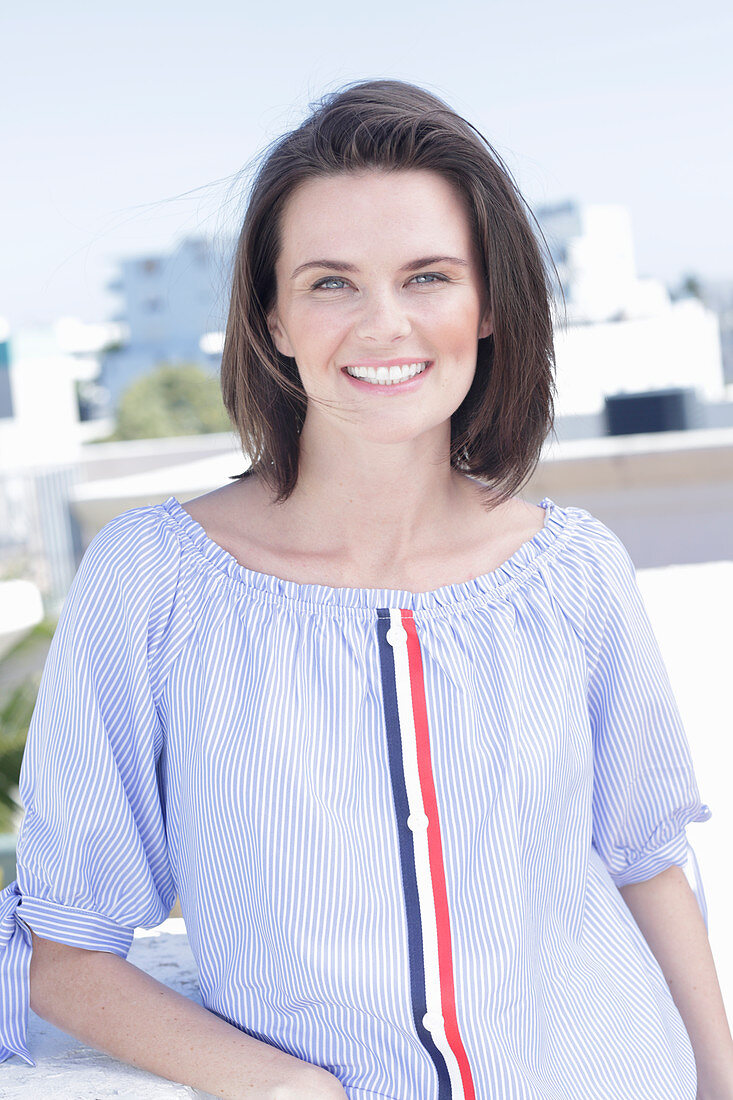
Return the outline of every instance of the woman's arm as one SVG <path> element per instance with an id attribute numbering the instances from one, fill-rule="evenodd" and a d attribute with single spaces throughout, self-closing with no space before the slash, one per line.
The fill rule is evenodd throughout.
<path id="1" fill-rule="evenodd" d="M 30 993 L 32 1010 L 68 1034 L 116 1058 L 160 1076 L 228 1100 L 338 1100 L 347 1096 L 337 1079 L 322 1068 L 300 1060 L 268 1044 L 252 1038 L 202 1006 L 162 984 L 121 957 L 109 952 L 85 950 L 32 935 L 33 948 L 30 967 Z"/>
<path id="2" fill-rule="evenodd" d="M 654 877 L 618 888 L 661 968 L 690 1039 L 696 1061 L 698 1080 L 698 1100 L 733 1100 L 733 1043 L 704 920 L 697 900 L 681 867 L 672 865 Z"/>

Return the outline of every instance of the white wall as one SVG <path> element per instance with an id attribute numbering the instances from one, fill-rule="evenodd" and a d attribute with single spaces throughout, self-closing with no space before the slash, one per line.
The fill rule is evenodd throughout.
<path id="1" fill-rule="evenodd" d="M 605 396 L 679 386 L 697 389 L 700 400 L 721 401 L 725 393 L 718 316 L 694 298 L 669 303 L 665 310 L 654 315 L 626 320 L 558 328 L 555 337 L 558 395 L 555 408 L 558 416 L 589 414 L 602 410 Z"/>

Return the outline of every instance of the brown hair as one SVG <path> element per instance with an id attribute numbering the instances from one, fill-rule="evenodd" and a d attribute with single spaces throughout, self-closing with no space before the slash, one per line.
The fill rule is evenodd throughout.
<path id="1" fill-rule="evenodd" d="M 528 208 L 505 164 L 483 135 L 437 97 L 414 84 L 385 79 L 357 82 L 323 96 L 301 126 L 274 141 L 255 174 L 235 255 L 231 296 L 221 367 L 222 400 L 253 465 L 235 479 L 260 473 L 281 502 L 296 488 L 300 434 L 308 401 L 294 359 L 280 354 L 274 346 L 266 320 L 276 298 L 275 264 L 281 247 L 281 217 L 286 200 L 301 183 L 314 178 L 367 169 L 430 169 L 454 185 L 466 202 L 487 286 L 494 333 L 479 341 L 475 375 L 469 392 L 451 419 L 450 465 L 492 485 L 486 495 L 507 501 L 536 469 L 545 437 L 553 427 L 554 353 L 549 276 L 527 214 Z"/>

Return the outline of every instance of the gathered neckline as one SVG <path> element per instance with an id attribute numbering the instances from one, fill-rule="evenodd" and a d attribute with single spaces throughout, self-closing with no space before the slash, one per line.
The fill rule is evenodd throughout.
<path id="1" fill-rule="evenodd" d="M 171 495 L 161 503 L 150 507 L 160 511 L 173 525 L 181 537 L 198 556 L 201 564 L 225 576 L 237 586 L 257 590 L 271 597 L 313 606 L 365 610 L 391 607 L 411 611 L 441 611 L 447 608 L 504 597 L 533 574 L 538 566 L 557 550 L 580 516 L 582 509 L 560 507 L 549 497 L 544 497 L 538 504 L 546 510 L 544 526 L 525 542 L 503 563 L 495 569 L 471 579 L 420 592 L 396 589 L 335 587 L 311 582 L 303 583 L 254 570 L 244 565 L 209 536 L 201 524 L 190 515 L 175 496 Z"/>

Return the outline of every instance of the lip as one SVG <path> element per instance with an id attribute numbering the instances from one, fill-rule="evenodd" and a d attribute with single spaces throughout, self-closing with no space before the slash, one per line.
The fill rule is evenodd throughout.
<path id="1" fill-rule="evenodd" d="M 394 383 L 390 385 L 368 382 L 350 375 L 345 367 L 341 368 L 342 373 L 349 382 L 365 391 L 385 395 L 410 392 L 418 388 L 432 369 L 434 362 L 430 360 L 413 360 L 413 362 L 427 361 L 428 365 L 422 372 L 403 382 Z M 407 361 L 403 359 L 393 361 L 389 364 L 384 361 L 380 363 L 362 361 L 356 364 L 348 364 L 352 366 L 376 366 L 399 365 Z"/>

